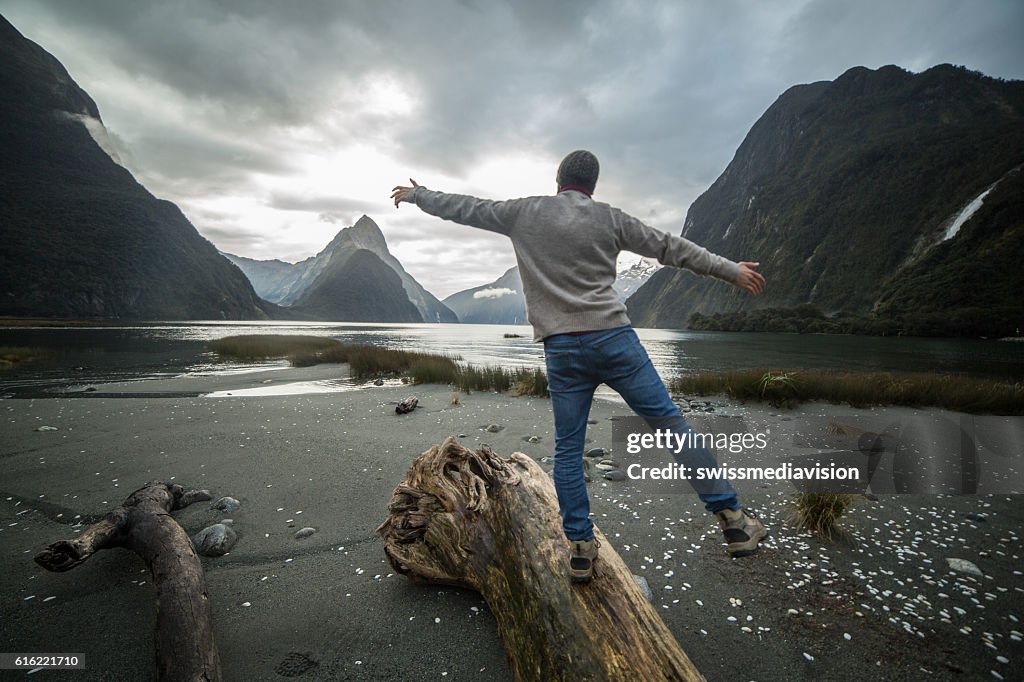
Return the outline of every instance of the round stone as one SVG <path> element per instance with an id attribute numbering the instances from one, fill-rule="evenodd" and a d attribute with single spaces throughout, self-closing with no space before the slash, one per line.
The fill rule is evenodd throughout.
<path id="1" fill-rule="evenodd" d="M 211 503 L 210 508 L 230 514 L 236 511 L 240 506 L 241 504 L 236 498 L 224 496 Z"/>
<path id="2" fill-rule="evenodd" d="M 231 550 L 238 538 L 237 533 L 228 525 L 218 523 L 204 529 L 191 538 L 198 553 L 204 556 L 220 556 Z"/>

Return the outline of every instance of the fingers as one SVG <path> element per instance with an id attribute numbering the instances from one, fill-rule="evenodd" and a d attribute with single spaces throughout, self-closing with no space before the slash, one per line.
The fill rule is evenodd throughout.
<path id="1" fill-rule="evenodd" d="M 763 275 L 755 270 L 761 264 L 758 262 L 739 262 L 740 270 L 740 274 L 737 281 L 737 286 L 754 296 L 760 295 L 763 291 L 766 285 L 766 281 Z"/>
<path id="2" fill-rule="evenodd" d="M 403 186 L 395 186 L 392 191 L 391 198 L 394 202 L 396 208 L 398 208 L 400 202 L 404 201 L 408 201 L 408 197 L 413 188 L 420 186 L 413 180 L 409 179 L 413 183 L 413 187 Z"/>
<path id="3" fill-rule="evenodd" d="M 420 186 L 414 179 L 410 178 L 411 187 L 409 186 L 402 186 L 400 185 L 393 187 L 391 197 L 395 203 L 395 207 L 398 208 L 400 202 L 409 201 L 409 196 L 412 190 Z"/>

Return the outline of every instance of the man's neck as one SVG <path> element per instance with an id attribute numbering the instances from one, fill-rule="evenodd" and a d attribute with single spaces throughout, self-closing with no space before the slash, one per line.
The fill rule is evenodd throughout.
<path id="1" fill-rule="evenodd" d="M 580 192 L 584 194 L 589 197 L 592 197 L 592 192 L 581 186 L 577 185 L 570 185 L 566 186 L 558 187 L 558 193 L 572 190 Z"/>

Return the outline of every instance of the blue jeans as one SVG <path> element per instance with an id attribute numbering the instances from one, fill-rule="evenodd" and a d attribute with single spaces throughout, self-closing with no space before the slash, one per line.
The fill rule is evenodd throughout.
<path id="1" fill-rule="evenodd" d="M 545 357 L 555 425 L 555 451 L 553 476 L 566 536 L 571 540 L 590 540 L 593 536 L 593 525 L 589 517 L 590 508 L 582 463 L 587 423 L 595 389 L 603 382 L 619 393 L 633 411 L 658 428 L 669 428 L 681 435 L 693 430 L 681 415 L 631 326 L 617 328 L 580 334 L 561 334 L 548 337 L 544 340 Z M 713 489 L 697 490 L 707 510 L 713 512 L 728 508 L 736 509 L 740 507 L 735 491 L 727 481 L 718 481 Z M 674 457 L 681 463 L 691 467 L 718 467 L 714 455 L 704 447 L 685 450 Z"/>

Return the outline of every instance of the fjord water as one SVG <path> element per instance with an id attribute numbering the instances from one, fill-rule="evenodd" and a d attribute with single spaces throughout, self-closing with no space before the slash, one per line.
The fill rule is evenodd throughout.
<path id="1" fill-rule="evenodd" d="M 456 324 L 307 323 L 261 322 L 152 322 L 113 327 L 45 327 L 0 329 L 0 346 L 26 347 L 43 350 L 43 357 L 0 372 L 0 395 L 59 393 L 64 388 L 86 384 L 198 373 L 239 372 L 257 367 L 284 366 L 283 360 L 250 364 L 225 362 L 207 350 L 207 341 L 235 334 L 304 334 L 328 336 L 346 342 L 453 355 L 475 365 L 543 367 L 543 347 L 531 340 L 531 328 L 524 326 Z M 970 339 L 895 338 L 639 329 L 638 333 L 663 378 L 698 372 L 752 368 L 911 371 L 957 373 L 1024 381 L 1024 343 Z"/>

